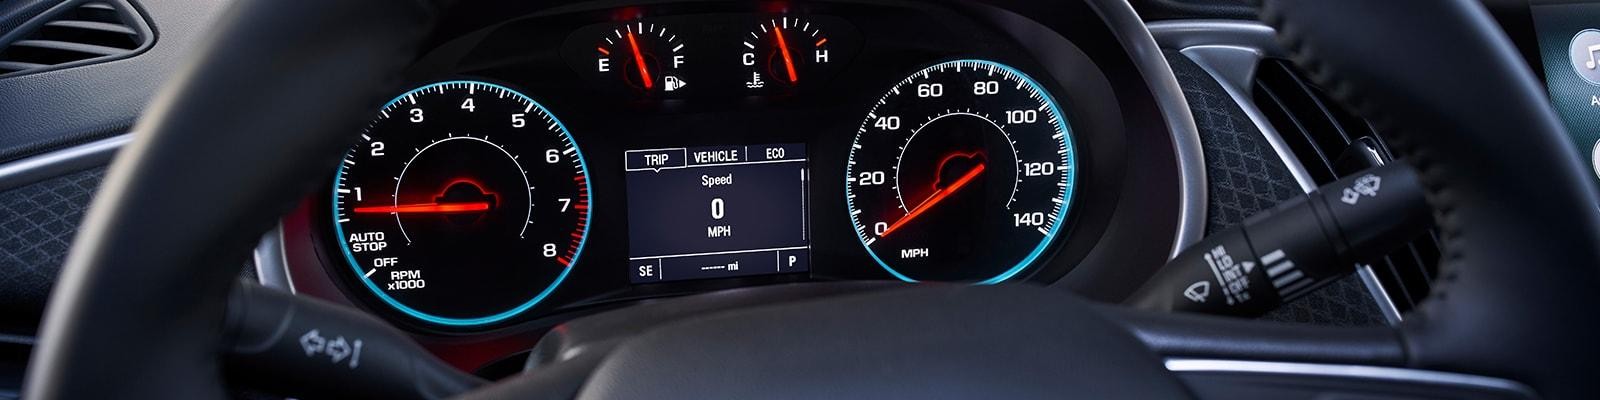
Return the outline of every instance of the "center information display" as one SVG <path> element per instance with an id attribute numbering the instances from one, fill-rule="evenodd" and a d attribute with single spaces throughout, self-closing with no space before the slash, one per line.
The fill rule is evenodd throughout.
<path id="1" fill-rule="evenodd" d="M 630 281 L 643 283 L 801 272 L 809 271 L 809 243 L 807 198 L 808 176 L 804 144 L 771 144 L 763 145 L 694 147 L 626 151 L 630 252 Z"/>

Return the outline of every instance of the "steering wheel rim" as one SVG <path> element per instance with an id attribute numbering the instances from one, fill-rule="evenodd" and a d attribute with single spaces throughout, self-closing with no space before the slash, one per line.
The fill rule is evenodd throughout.
<path id="1" fill-rule="evenodd" d="M 74 246 L 51 302 L 25 387 L 30 398 L 103 397 L 108 394 L 220 398 L 226 394 L 219 358 L 222 309 L 237 267 L 256 238 L 314 184 L 358 130 L 361 121 L 350 118 L 376 107 L 416 51 L 443 6 L 425 1 L 376 1 L 248 0 L 239 2 L 220 21 L 214 37 L 160 95 L 135 130 L 140 133 L 115 162 Z M 1600 217 L 1589 211 L 1600 202 L 1577 160 L 1549 155 L 1573 151 L 1533 76 L 1481 7 L 1470 1 L 1419 2 L 1282 0 L 1267 4 L 1263 19 L 1277 26 L 1292 55 L 1333 95 L 1373 121 L 1419 171 L 1444 236 L 1443 277 L 1432 299 L 1393 332 L 1410 367 L 1479 373 L 1517 379 L 1552 397 L 1574 397 L 1595 391 L 1597 345 L 1583 343 L 1597 334 L 1594 324 L 1565 325 L 1556 307 L 1595 307 L 1582 291 L 1600 286 L 1600 255 L 1589 245 L 1600 241 Z M 1437 72 L 1392 61 L 1458 58 L 1476 60 L 1453 71 L 1456 77 L 1486 77 L 1468 90 L 1453 86 Z M 1570 266 L 1557 274 L 1528 274 L 1519 264 Z M 1527 340 L 1486 350 L 1483 343 L 1544 336 L 1557 327 L 1556 340 Z M 1248 329 L 1262 325 L 1253 321 L 1206 322 Z M 1503 132 L 1526 132 L 1521 141 L 1503 143 Z M 1104 13 L 1131 12 L 1123 5 L 1098 8 Z M 1350 30 L 1349 21 L 1364 21 L 1373 29 Z M 208 199 L 204 204 L 179 204 L 173 199 Z M 315 104 L 299 101 L 307 95 L 324 100 Z M 1485 163 L 1501 170 L 1478 170 Z M 1542 196 L 1516 197 L 1518 191 Z"/>
<path id="2" fill-rule="evenodd" d="M 378 1 L 237 1 L 217 21 L 207 40 L 196 45 L 197 57 L 184 65 L 158 94 L 134 128 L 134 138 L 117 156 L 86 216 L 52 294 L 24 385 L 27 398 L 91 398 L 130 397 L 225 398 L 221 341 L 226 298 L 255 242 L 302 194 L 308 192 L 337 160 L 337 149 L 351 144 L 362 123 L 348 116 L 364 115 L 382 102 L 386 91 L 399 86 L 400 71 L 416 57 L 417 47 L 431 29 L 441 5 L 422 0 Z"/>
<path id="3" fill-rule="evenodd" d="M 1487 12 L 1475 1 L 1406 2 L 1360 1 L 1330 2 L 1296 0 L 1270 2 L 1262 9 L 1263 20 L 1277 28 L 1280 39 L 1295 60 L 1330 94 L 1368 119 L 1418 172 L 1442 236 L 1440 271 L 1433 294 L 1398 327 L 1411 366 L 1509 377 L 1530 384 L 1549 397 L 1574 398 L 1595 393 L 1593 358 L 1600 355 L 1600 347 L 1587 343 L 1598 331 L 1593 321 L 1570 321 L 1565 309 L 1592 310 L 1598 303 L 1585 293 L 1600 284 L 1600 259 L 1593 244 L 1597 241 L 1596 189 L 1577 159 L 1566 155 L 1577 154 L 1536 78 Z M 1436 64 L 1433 60 L 1454 60 L 1458 57 L 1473 62 Z M 1547 271 L 1528 271 L 1525 266 L 1545 267 Z"/>

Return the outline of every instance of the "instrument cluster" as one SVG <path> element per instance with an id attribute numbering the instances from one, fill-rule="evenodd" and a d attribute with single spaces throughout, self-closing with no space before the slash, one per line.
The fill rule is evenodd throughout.
<path id="1" fill-rule="evenodd" d="M 370 115 L 371 122 L 330 175 L 328 187 L 284 226 L 304 228 L 303 259 L 316 261 L 344 298 L 419 331 L 442 333 L 481 331 L 659 297 L 751 286 L 814 281 L 883 280 L 985 284 L 1025 281 L 1061 285 L 1105 243 L 1110 215 L 1126 194 L 1127 156 L 1128 146 L 1130 132 L 1147 130 L 1148 95 L 1128 71 L 1109 69 L 1127 62 L 1104 27 L 1051 26 L 993 6 L 972 4 L 694 2 L 630 6 L 583 4 L 511 18 L 441 41 L 414 65 L 394 98 Z M 1166 252 L 1172 237 L 1163 237 L 1127 246 Z M 1151 209 L 1152 218 L 1174 214 L 1171 209 Z"/>

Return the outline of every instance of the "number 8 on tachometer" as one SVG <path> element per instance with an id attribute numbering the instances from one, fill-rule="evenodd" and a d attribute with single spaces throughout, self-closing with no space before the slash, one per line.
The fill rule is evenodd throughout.
<path id="1" fill-rule="evenodd" d="M 1015 277 L 1039 260 L 1060 232 L 1071 205 L 1076 178 L 1076 154 L 1070 127 L 1052 96 L 1034 80 L 1010 66 L 983 60 L 949 61 L 920 70 L 896 84 L 878 100 L 857 132 L 849 157 L 846 180 L 846 197 L 855 231 L 872 257 L 893 276 L 906 281 L 950 281 L 992 284 Z"/>

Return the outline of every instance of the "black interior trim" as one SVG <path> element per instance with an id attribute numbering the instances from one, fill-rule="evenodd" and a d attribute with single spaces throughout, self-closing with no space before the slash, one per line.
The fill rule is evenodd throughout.
<path id="1" fill-rule="evenodd" d="M 1400 326 L 1409 366 L 1503 377 L 1525 382 L 1549 398 L 1583 398 L 1600 390 L 1600 366 L 1593 361 L 1600 357 L 1600 325 L 1590 318 L 1573 318 L 1600 308 L 1592 289 L 1600 286 L 1600 237 L 1595 184 L 1577 159 L 1549 154 L 1577 154 L 1526 61 L 1477 1 L 1461 0 L 1429 2 L 1280 0 L 1266 4 L 1262 19 L 1277 28 L 1284 46 L 1318 86 L 1371 122 L 1376 130 L 1388 137 L 1399 158 L 1417 169 L 1440 230 L 1443 250 L 1440 275 L 1432 294 Z M 1439 63 L 1435 60 L 1474 60 L 1466 63 Z"/>

